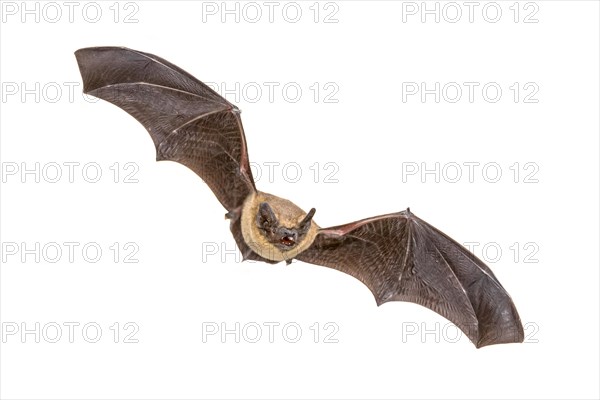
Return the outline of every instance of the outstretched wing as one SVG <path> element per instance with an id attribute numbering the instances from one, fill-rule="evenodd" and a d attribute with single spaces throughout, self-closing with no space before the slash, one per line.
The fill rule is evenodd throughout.
<path id="1" fill-rule="evenodd" d="M 462 246 L 440 231 L 407 211 L 370 218 L 337 227 L 321 229 L 311 247 L 297 256 L 299 260 L 336 269 L 355 277 L 365 284 L 373 293 L 378 305 L 391 301 L 409 301 L 427 307 L 443 316 L 458 326 L 477 347 L 501 343 L 522 342 L 524 338 L 523 328 L 517 311 L 510 297 L 489 268 L 480 260 Z"/>
<path id="2" fill-rule="evenodd" d="M 81 49 L 75 53 L 83 80 L 84 92 L 117 105 L 138 120 L 148 131 L 156 147 L 156 159 L 176 161 L 188 167 L 205 181 L 231 216 L 231 228 L 238 245 L 247 258 L 257 259 L 243 240 L 238 222 L 241 206 L 249 194 L 256 190 L 250 169 L 245 138 L 238 109 L 207 86 L 182 69 L 155 55 L 121 47 L 94 47 Z"/>

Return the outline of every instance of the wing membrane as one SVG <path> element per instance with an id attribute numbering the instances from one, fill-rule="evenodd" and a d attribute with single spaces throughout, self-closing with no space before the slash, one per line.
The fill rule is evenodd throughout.
<path id="1" fill-rule="evenodd" d="M 366 219 L 341 226 L 322 229 L 310 248 L 297 256 L 299 260 L 336 269 L 355 277 L 365 284 L 373 293 L 378 305 L 391 301 L 407 301 L 419 304 L 440 314 L 458 326 L 477 347 L 493 344 L 523 341 L 523 330 L 518 313 L 510 297 L 487 266 L 452 239 L 408 211 Z"/>
<path id="2" fill-rule="evenodd" d="M 84 84 L 84 92 L 113 103 L 137 119 L 148 131 L 155 145 L 157 160 L 171 160 L 187 166 L 205 181 L 231 217 L 231 230 L 245 258 L 265 260 L 252 252 L 243 240 L 239 224 L 240 210 L 246 197 L 256 190 L 249 165 L 246 142 L 238 109 L 217 93 L 182 69 L 157 56 L 126 48 L 112 47 L 82 48 L 75 53 Z"/>

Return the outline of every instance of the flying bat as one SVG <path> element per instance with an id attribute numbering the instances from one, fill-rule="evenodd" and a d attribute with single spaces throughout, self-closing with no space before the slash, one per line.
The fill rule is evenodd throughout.
<path id="1" fill-rule="evenodd" d="M 307 213 L 290 201 L 256 189 L 249 163 L 248 151 L 239 109 L 206 85 L 175 65 L 155 55 L 122 47 L 93 47 L 77 50 L 75 54 L 83 80 L 84 92 L 112 103 L 129 113 L 147 129 L 156 147 L 156 159 L 176 161 L 190 168 L 207 184 L 227 211 L 231 231 L 244 259 L 275 263 L 285 261 L 289 264 L 294 259 L 335 269 L 355 277 L 370 289 L 378 305 L 391 301 L 406 301 L 416 303 L 435 311 L 459 327 L 477 347 L 502 343 L 523 342 L 524 333 L 520 318 L 512 299 L 489 268 L 469 251 L 445 234 L 415 215 L 409 210 L 372 217 L 342 225 L 326 228 L 319 227 L 313 219 L 315 208 Z"/>

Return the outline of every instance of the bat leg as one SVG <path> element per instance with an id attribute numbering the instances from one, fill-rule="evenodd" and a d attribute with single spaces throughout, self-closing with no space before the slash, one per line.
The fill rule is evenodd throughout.
<path id="1" fill-rule="evenodd" d="M 252 260 L 251 256 L 253 252 L 249 247 L 245 252 L 242 252 L 242 261 Z"/>

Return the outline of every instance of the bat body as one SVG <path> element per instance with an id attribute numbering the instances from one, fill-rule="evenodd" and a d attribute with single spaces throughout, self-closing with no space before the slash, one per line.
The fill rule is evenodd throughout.
<path id="1" fill-rule="evenodd" d="M 155 145 L 157 160 L 170 160 L 184 164 L 204 180 L 227 211 L 231 231 L 244 258 L 271 263 L 290 262 L 294 259 L 339 270 L 360 280 L 371 290 L 378 305 L 391 301 L 409 301 L 428 307 L 456 324 L 477 347 L 501 343 L 522 342 L 524 337 L 523 327 L 511 298 L 488 267 L 454 240 L 407 210 L 365 219 L 340 226 L 321 228 L 312 220 L 316 209 L 306 212 L 288 200 L 257 190 L 250 170 L 247 146 L 238 108 L 182 69 L 155 55 L 118 47 L 82 48 L 75 53 L 84 83 L 84 92 L 111 102 L 132 115 L 147 129 Z"/>
<path id="2" fill-rule="evenodd" d="M 284 261 L 289 262 L 299 254 L 310 247 L 318 233 L 319 228 L 312 219 L 314 209 L 308 214 L 290 201 L 270 194 L 257 191 L 249 195 L 243 205 L 241 217 L 241 227 L 243 239 L 256 254 L 270 261 Z"/>

